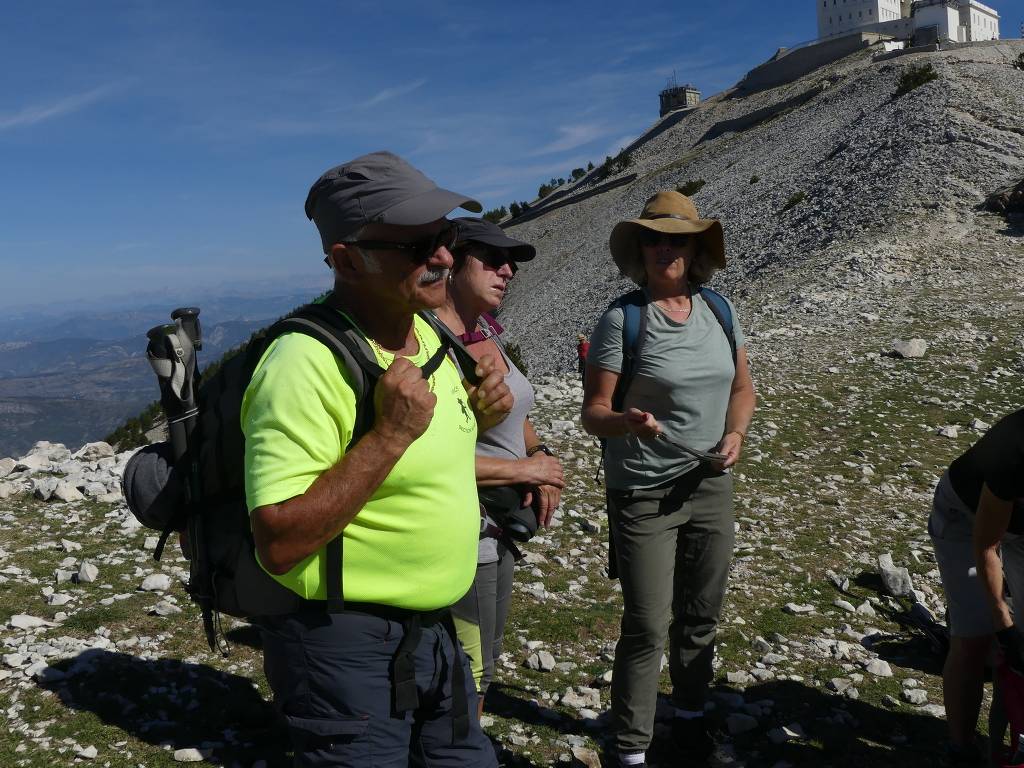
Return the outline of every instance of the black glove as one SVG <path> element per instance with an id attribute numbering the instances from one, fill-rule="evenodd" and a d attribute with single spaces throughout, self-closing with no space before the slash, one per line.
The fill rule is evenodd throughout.
<path id="1" fill-rule="evenodd" d="M 1024 676 L 1024 638 L 1016 628 L 1012 626 L 996 632 L 996 638 L 1002 652 L 1004 661 L 1011 670 L 1019 675 Z"/>

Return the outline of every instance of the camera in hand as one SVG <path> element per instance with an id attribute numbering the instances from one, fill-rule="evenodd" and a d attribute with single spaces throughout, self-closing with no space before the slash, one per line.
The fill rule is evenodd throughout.
<path id="1" fill-rule="evenodd" d="M 518 542 L 526 542 L 536 533 L 538 526 L 537 516 L 532 508 L 522 506 L 522 494 L 517 486 L 496 486 L 494 487 L 480 487 L 478 491 L 480 501 L 484 506 L 488 514 L 503 530 L 509 537 Z"/>

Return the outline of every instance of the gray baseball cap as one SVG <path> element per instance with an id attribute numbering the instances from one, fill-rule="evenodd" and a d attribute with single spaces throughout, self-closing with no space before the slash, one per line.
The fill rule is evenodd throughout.
<path id="1" fill-rule="evenodd" d="M 517 263 L 532 260 L 536 254 L 534 246 L 524 242 L 510 237 L 497 225 L 484 219 L 469 217 L 460 217 L 453 220 L 458 224 L 459 230 L 457 245 L 468 242 L 477 242 L 490 246 L 508 249 L 510 258 Z"/>
<path id="2" fill-rule="evenodd" d="M 324 252 L 329 253 L 332 246 L 349 238 L 367 223 L 380 223 L 407 226 L 422 225 L 442 218 L 458 207 L 477 213 L 483 211 L 480 203 L 466 196 L 439 187 L 421 172 L 393 153 L 381 151 L 361 156 L 327 171 L 312 185 L 305 203 L 305 213 L 315 224 L 321 236 Z"/>

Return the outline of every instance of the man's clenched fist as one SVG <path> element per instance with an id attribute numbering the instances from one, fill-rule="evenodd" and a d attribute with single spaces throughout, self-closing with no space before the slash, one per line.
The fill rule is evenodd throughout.
<path id="1" fill-rule="evenodd" d="M 429 426 L 437 400 L 436 395 L 430 391 L 429 383 L 423 376 L 422 370 L 405 358 L 397 357 L 377 382 L 374 395 L 376 416 L 373 429 L 383 437 L 399 445 L 408 446 L 423 434 Z"/>

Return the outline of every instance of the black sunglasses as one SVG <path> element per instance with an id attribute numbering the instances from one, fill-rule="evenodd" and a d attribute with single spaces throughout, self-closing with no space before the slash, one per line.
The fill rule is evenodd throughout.
<path id="1" fill-rule="evenodd" d="M 384 251 L 400 251 L 408 254 L 412 261 L 419 264 L 426 263 L 436 252 L 439 248 L 444 247 L 451 251 L 458 239 L 459 229 L 457 224 L 451 222 L 434 235 L 416 241 L 400 242 L 373 240 L 363 240 L 349 241 L 345 243 L 367 250 Z"/>
<path id="2" fill-rule="evenodd" d="M 644 229 L 639 236 L 639 241 L 642 246 L 652 247 L 660 245 L 663 241 L 667 242 L 669 246 L 677 248 L 685 247 L 689 242 L 691 235 L 686 233 L 665 233 Z"/>
<path id="3" fill-rule="evenodd" d="M 457 257 L 461 259 L 471 255 L 489 268 L 497 270 L 506 264 L 510 265 L 513 275 L 518 271 L 518 267 L 512 256 L 510 251 L 504 251 L 498 248 L 490 247 L 475 243 L 468 243 L 458 247 Z"/>

